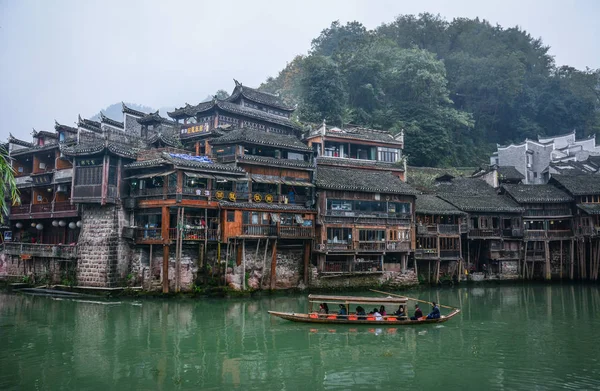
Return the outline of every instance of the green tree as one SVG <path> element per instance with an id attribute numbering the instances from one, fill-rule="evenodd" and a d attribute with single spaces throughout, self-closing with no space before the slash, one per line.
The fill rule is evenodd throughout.
<path id="1" fill-rule="evenodd" d="M 20 203 L 20 199 L 14 176 L 14 171 L 10 163 L 7 151 L 4 147 L 0 147 L 0 204 L 2 211 L 0 215 L 0 221 L 4 223 L 4 216 L 8 215 L 10 205 Z"/>

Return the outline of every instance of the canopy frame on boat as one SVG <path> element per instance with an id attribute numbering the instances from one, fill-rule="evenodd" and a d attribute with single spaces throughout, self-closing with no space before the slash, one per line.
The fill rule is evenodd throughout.
<path id="1" fill-rule="evenodd" d="M 346 296 L 318 295 L 309 294 L 308 298 L 309 302 L 309 311 L 312 312 L 312 304 L 314 303 L 343 304 L 349 312 L 349 304 L 358 304 L 389 305 L 407 306 L 408 298 L 404 297 L 368 297 Z"/>

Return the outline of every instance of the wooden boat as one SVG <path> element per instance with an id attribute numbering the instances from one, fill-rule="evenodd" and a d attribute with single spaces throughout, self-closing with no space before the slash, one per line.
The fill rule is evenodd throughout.
<path id="1" fill-rule="evenodd" d="M 270 315 L 295 322 L 341 324 L 347 324 L 390 325 L 408 325 L 438 323 L 444 323 L 459 313 L 459 309 L 455 308 L 447 315 L 443 315 L 437 319 L 427 319 L 423 317 L 418 320 L 411 320 L 407 317 L 399 317 L 395 315 L 382 316 L 382 320 L 376 320 L 372 315 L 359 316 L 354 313 L 350 312 L 350 305 L 372 305 L 378 308 L 382 305 L 394 312 L 400 306 L 404 306 L 406 312 L 409 297 L 367 297 L 345 296 L 309 295 L 309 313 L 296 313 L 272 311 L 267 311 Z M 326 314 L 319 314 L 313 311 L 313 304 L 325 303 L 337 305 L 341 304 L 345 306 L 348 315 L 338 315 L 334 313 Z"/>

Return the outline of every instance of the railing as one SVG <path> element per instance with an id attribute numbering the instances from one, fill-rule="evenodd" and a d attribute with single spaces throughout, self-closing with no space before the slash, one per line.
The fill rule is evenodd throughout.
<path id="1" fill-rule="evenodd" d="M 422 235 L 434 235 L 438 234 L 438 230 L 436 225 L 417 225 L 417 234 Z"/>
<path id="2" fill-rule="evenodd" d="M 508 228 L 502 230 L 502 236 L 507 237 L 521 237 L 523 236 L 523 232 L 522 229 L 516 228 Z"/>
<path id="3" fill-rule="evenodd" d="M 557 208 L 555 209 L 525 209 L 523 216 L 526 217 L 543 217 L 564 216 L 570 216 L 573 214 L 569 208 Z"/>
<path id="4" fill-rule="evenodd" d="M 595 227 L 589 226 L 581 226 L 576 228 L 576 234 L 579 235 L 591 236 L 592 235 L 597 235 L 597 230 Z"/>
<path id="5" fill-rule="evenodd" d="M 502 233 L 502 229 L 470 229 L 469 232 L 469 236 L 472 237 L 500 237 Z"/>
<path id="6" fill-rule="evenodd" d="M 46 204 L 35 204 L 31 205 L 31 213 L 51 213 L 52 211 L 52 206 L 51 202 Z"/>
<path id="7" fill-rule="evenodd" d="M 383 225 L 392 225 L 404 227 L 410 227 L 411 222 L 410 217 L 406 219 L 399 218 L 393 217 L 384 217 L 360 216 L 347 216 L 331 214 L 326 214 L 322 219 L 325 224 L 353 224 L 351 223 L 360 224 Z"/>
<path id="8" fill-rule="evenodd" d="M 330 252 L 328 251 L 337 252 L 342 252 L 353 251 L 353 244 L 350 240 L 349 242 L 325 243 L 316 244 L 315 246 L 315 250 L 317 251 Z"/>
<path id="9" fill-rule="evenodd" d="M 411 242 L 408 240 L 404 240 L 402 241 L 387 241 L 386 244 L 386 250 L 389 251 L 410 251 L 411 249 Z"/>
<path id="10" fill-rule="evenodd" d="M 355 248 L 359 251 L 363 251 L 367 252 L 370 251 L 381 252 L 385 251 L 386 247 L 386 242 L 384 241 L 359 241 L 355 243 Z"/>
<path id="11" fill-rule="evenodd" d="M 537 239 L 552 239 L 569 238 L 573 235 L 571 230 L 524 230 L 524 236 L 526 240 Z"/>
<path id="12" fill-rule="evenodd" d="M 41 257 L 62 258 L 72 259 L 77 257 L 77 246 L 62 245 L 44 244 L 16 243 L 4 243 L 4 249 L 5 253 L 11 255 L 28 255 Z"/>
<path id="13" fill-rule="evenodd" d="M 444 259 L 445 258 L 460 258 L 460 251 L 456 250 L 440 250 L 440 258 Z"/>
<path id="14" fill-rule="evenodd" d="M 162 187 L 156 187 L 158 188 L 153 188 L 137 189 L 133 191 L 131 195 L 134 196 L 138 197 L 143 196 L 162 196 L 164 192 L 164 188 Z"/>
<path id="15" fill-rule="evenodd" d="M 11 206 L 10 211 L 10 216 L 21 215 L 27 215 L 37 213 L 50 213 L 69 212 L 73 212 L 77 211 L 77 206 L 68 202 L 55 202 L 53 203 L 37 204 L 29 205 Z"/>
<path id="16" fill-rule="evenodd" d="M 196 228 L 181 228 L 182 239 L 188 241 L 218 240 L 218 229 Z M 177 240 L 178 228 L 169 228 L 169 239 L 173 240 Z"/>
<path id="17" fill-rule="evenodd" d="M 235 154 L 231 154 L 229 155 L 223 155 L 217 156 L 217 162 L 224 163 L 233 162 L 236 160 L 236 156 Z"/>
<path id="18" fill-rule="evenodd" d="M 282 238 L 310 238 L 314 237 L 314 227 L 294 226 L 279 226 L 279 232 L 278 236 Z"/>
<path id="19" fill-rule="evenodd" d="M 359 261 L 355 262 L 341 261 L 325 261 L 322 268 L 321 273 L 325 274 L 330 273 L 334 274 L 337 273 L 358 273 L 381 272 L 381 263 L 378 261 Z"/>
<path id="20" fill-rule="evenodd" d="M 420 248 L 422 249 L 416 249 L 415 252 L 414 256 L 418 259 L 423 258 L 437 258 L 438 253 L 437 248 L 424 249 Z"/>
<path id="21" fill-rule="evenodd" d="M 136 231 L 135 238 L 136 242 L 157 242 L 163 240 L 162 236 L 162 232 L 161 228 L 137 228 Z"/>
<path id="22" fill-rule="evenodd" d="M 243 235 L 254 236 L 277 236 L 277 227 L 272 225 L 242 225 Z"/>

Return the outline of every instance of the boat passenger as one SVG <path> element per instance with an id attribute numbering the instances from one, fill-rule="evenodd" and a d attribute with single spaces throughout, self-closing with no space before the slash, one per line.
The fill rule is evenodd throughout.
<path id="1" fill-rule="evenodd" d="M 366 318 L 366 314 L 364 308 L 362 306 L 358 306 L 356 309 L 356 314 L 358 317 L 358 319 L 364 319 Z"/>
<path id="2" fill-rule="evenodd" d="M 323 304 L 320 304 L 319 314 L 328 314 L 328 308 L 326 303 L 321 303 Z"/>
<path id="3" fill-rule="evenodd" d="M 410 320 L 419 320 L 423 315 L 423 314 L 418 304 L 415 304 L 415 309 L 414 316 L 410 318 L 412 319 Z"/>
<path id="4" fill-rule="evenodd" d="M 432 312 L 427 315 L 427 319 L 439 319 L 441 315 L 440 312 L 439 308 L 435 302 L 432 302 Z"/>
<path id="5" fill-rule="evenodd" d="M 379 311 L 379 312 L 382 316 L 386 316 L 387 314 L 385 310 L 385 307 L 382 305 L 381 304 Z"/>
<path id="6" fill-rule="evenodd" d="M 374 308 L 373 311 L 373 315 L 376 321 L 382 321 L 383 319 L 383 318 L 380 312 L 378 312 L 377 308 Z"/>
<path id="7" fill-rule="evenodd" d="M 346 319 L 347 315 L 348 315 L 347 312 L 346 308 L 343 304 L 339 304 L 340 310 L 339 310 L 337 318 L 340 319 Z"/>
<path id="8" fill-rule="evenodd" d="M 406 312 L 405 314 L 404 306 L 402 305 L 400 305 L 398 309 L 394 314 L 399 317 L 406 317 Z"/>

